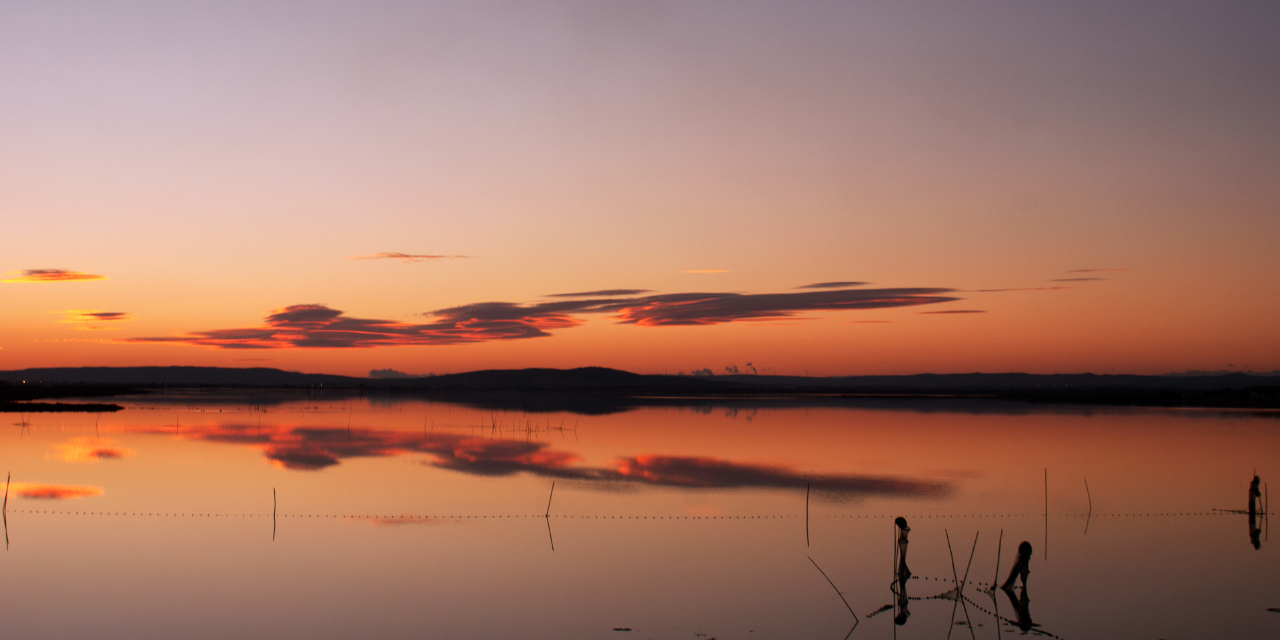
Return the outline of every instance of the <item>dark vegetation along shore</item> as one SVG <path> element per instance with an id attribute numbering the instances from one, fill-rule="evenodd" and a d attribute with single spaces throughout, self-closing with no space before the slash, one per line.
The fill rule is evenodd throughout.
<path id="1" fill-rule="evenodd" d="M 37 383 L 23 384 L 21 379 L 15 383 L 6 380 L 0 381 L 0 413 L 9 412 L 114 412 L 124 408 L 116 404 L 76 402 L 72 403 L 56 402 L 35 402 L 39 400 L 72 398 L 81 399 L 109 397 L 136 392 L 134 387 L 112 384 L 60 383 Z"/>
<path id="2" fill-rule="evenodd" d="M 529 410 L 569 410 L 589 413 L 608 412 L 644 405 L 683 405 L 744 403 L 761 406 L 846 404 L 857 399 L 909 400 L 916 404 L 970 400 L 1087 405 L 1280 409 L 1280 376 L 1240 374 L 1193 376 L 1155 376 L 1072 374 L 929 374 L 894 376 L 815 377 L 750 375 L 698 376 L 642 375 L 607 368 L 492 370 L 424 377 L 380 379 L 289 372 L 265 368 L 176 367 L 87 367 L 30 369 L 0 372 L 0 411 L 118 411 L 119 405 L 36 401 L 70 398 L 85 399 L 185 390 L 206 393 L 218 388 L 234 394 L 287 390 L 329 394 L 405 395 L 455 401 L 481 406 L 519 406 Z"/>

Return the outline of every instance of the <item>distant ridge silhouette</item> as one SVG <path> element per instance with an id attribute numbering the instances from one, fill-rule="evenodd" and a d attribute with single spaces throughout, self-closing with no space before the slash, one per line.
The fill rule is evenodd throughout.
<path id="1" fill-rule="evenodd" d="M 0 381 L 15 382 L 66 384 L 71 383 L 139 385 L 208 386 L 219 385 L 242 386 L 284 386 L 343 385 L 361 382 L 365 379 L 324 374 L 305 374 L 264 367 L 241 368 L 179 366 L 145 366 L 141 367 L 77 367 L 33 368 L 11 371 L 0 371 Z"/>
<path id="2" fill-rule="evenodd" d="M 0 386 L 7 382 L 11 392 L 0 394 L 15 399 L 14 387 L 48 386 L 48 394 L 23 393 L 27 398 L 68 396 L 54 388 L 67 385 L 102 385 L 144 388 L 225 387 L 234 388 L 311 388 L 432 393 L 576 393 L 633 396 L 673 395 L 678 396 L 878 396 L 980 398 L 1082 404 L 1280 408 L 1280 377 L 1237 373 L 1201 376 L 1166 376 L 1067 374 L 986 373 L 824 377 L 757 375 L 683 376 L 638 374 L 604 367 L 565 369 L 538 368 L 478 371 L 422 377 L 394 378 L 366 378 L 293 372 L 270 368 L 178 367 L 73 367 L 65 368 L 37 368 L 0 372 Z"/>

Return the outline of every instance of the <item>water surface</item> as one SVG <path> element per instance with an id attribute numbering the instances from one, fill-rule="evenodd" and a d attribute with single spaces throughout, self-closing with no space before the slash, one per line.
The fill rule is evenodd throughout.
<path id="1" fill-rule="evenodd" d="M 561 411 L 529 412 L 414 400 L 300 396 L 273 398 L 193 396 L 133 398 L 117 414 L 10 414 L 0 436 L 0 472 L 12 472 L 6 517 L 8 548 L 0 557 L 0 614 L 7 638 L 413 637 L 488 638 L 928 638 L 1036 635 L 1075 638 L 1272 638 L 1280 634 L 1280 563 L 1261 512 L 1250 527 L 1248 486 L 1256 471 L 1262 492 L 1280 470 L 1280 422 L 1274 414 L 1183 410 L 1047 408 L 1013 404 L 868 402 L 844 406 L 653 406 L 597 415 Z M 1026 589 L 985 592 L 994 579 L 1003 582 L 1023 540 L 1033 547 Z M 896 589 L 896 516 L 909 522 L 911 578 Z M 953 575 L 970 576 L 958 599 L 954 581 Z"/>

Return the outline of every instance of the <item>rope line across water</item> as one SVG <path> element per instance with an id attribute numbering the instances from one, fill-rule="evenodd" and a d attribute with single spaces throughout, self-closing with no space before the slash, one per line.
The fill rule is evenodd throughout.
<path id="1" fill-rule="evenodd" d="M 799 515 L 734 515 L 712 516 L 648 515 L 642 516 L 630 515 L 512 514 L 457 514 L 453 515 L 393 514 L 388 515 L 279 513 L 276 518 L 357 519 L 500 519 L 543 518 L 589 520 L 772 520 L 804 518 Z M 155 512 L 81 511 L 61 510 L 28 510 L 14 509 L 6 512 L 12 514 L 65 515 L 124 517 L 180 517 L 245 518 L 272 517 L 272 513 L 223 513 Z M 1232 512 L 1202 512 L 1132 513 L 1093 514 L 1092 517 L 1162 517 L 1222 516 L 1240 515 Z M 906 516 L 913 519 L 974 518 L 1044 518 L 1044 513 L 1026 514 L 933 514 Z M 897 516 L 873 515 L 815 515 L 809 519 L 889 519 Z M 1048 514 L 1053 517 L 1083 518 L 1088 514 Z"/>

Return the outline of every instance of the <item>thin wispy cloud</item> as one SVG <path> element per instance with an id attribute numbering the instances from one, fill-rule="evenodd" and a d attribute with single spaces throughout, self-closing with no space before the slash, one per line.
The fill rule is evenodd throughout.
<path id="1" fill-rule="evenodd" d="M 608 290 L 603 290 L 575 293 L 550 294 L 544 297 L 555 298 L 571 298 L 594 297 L 606 297 L 631 296 L 649 292 L 652 290 L 642 289 L 610 289 Z"/>
<path id="2" fill-rule="evenodd" d="M 1070 289 L 1072 287 L 1058 286 L 1052 286 L 1048 287 L 1039 287 L 1017 288 L 991 289 L 973 290 L 976 292 L 1018 292 L 1041 291 L 1053 291 Z"/>
<path id="3" fill-rule="evenodd" d="M 64 317 L 58 322 L 69 324 L 108 323 L 129 321 L 134 319 L 132 315 L 126 312 L 112 312 L 96 310 L 79 310 L 73 309 L 54 313 L 61 313 Z"/>
<path id="4" fill-rule="evenodd" d="M 568 297 L 540 303 L 483 302 L 457 306 L 423 313 L 428 322 L 417 324 L 388 320 L 355 318 L 322 304 L 302 304 L 280 308 L 266 317 L 263 326 L 192 332 L 178 336 L 131 338 L 123 342 L 188 344 L 231 349 L 345 348 L 459 344 L 550 336 L 550 330 L 573 328 L 587 321 L 585 316 L 603 314 L 620 323 L 647 327 L 712 325 L 765 320 L 796 320 L 799 312 L 832 312 L 919 306 L 959 300 L 946 288 L 888 288 L 880 289 L 839 289 L 770 294 L 751 294 L 718 292 L 609 297 Z"/>
<path id="5" fill-rule="evenodd" d="M 867 282 L 847 281 L 838 281 L 836 282 L 831 282 L 815 283 L 796 287 L 796 289 L 823 289 L 846 288 L 862 286 L 868 284 Z"/>
<path id="6" fill-rule="evenodd" d="M 464 259 L 471 256 L 459 255 L 429 254 L 412 254 L 397 252 L 380 252 L 366 256 L 349 256 L 347 260 L 398 260 L 404 263 L 412 263 L 437 261 L 453 259 Z"/>
<path id="7" fill-rule="evenodd" d="M 30 269 L 17 272 L 21 275 L 2 281 L 6 283 L 42 283 L 105 280 L 105 276 L 63 269 Z"/>
<path id="8" fill-rule="evenodd" d="M 1054 282 L 1079 282 L 1100 281 L 1104 281 L 1108 280 L 1107 278 L 1091 277 L 1081 277 L 1079 278 L 1071 278 L 1053 279 L 1049 281 Z"/>
<path id="9" fill-rule="evenodd" d="M 647 326 L 713 325 L 751 318 L 785 318 L 802 311 L 832 311 L 877 309 L 912 306 L 954 301 L 959 299 L 945 295 L 953 290 L 943 288 L 888 288 L 876 289 L 810 291 L 798 293 L 763 294 L 707 293 L 671 294 L 639 298 L 602 310 L 616 312 L 620 322 Z"/>
<path id="10" fill-rule="evenodd" d="M 943 315 L 966 314 L 975 314 L 986 313 L 986 310 L 940 310 L 938 311 L 932 311 L 918 312 L 922 315 Z"/>

